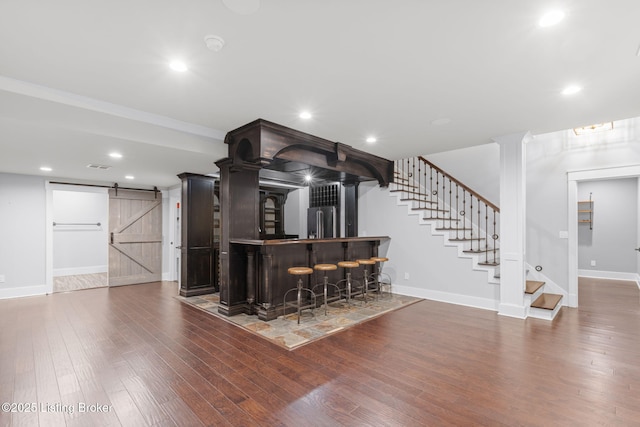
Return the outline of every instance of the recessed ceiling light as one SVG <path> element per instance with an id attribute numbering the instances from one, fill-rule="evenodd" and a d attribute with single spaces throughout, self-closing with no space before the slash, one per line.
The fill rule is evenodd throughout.
<path id="1" fill-rule="evenodd" d="M 374 136 L 370 136 L 366 138 L 366 142 L 369 143 L 373 143 L 377 142 L 377 138 L 373 137 Z"/>
<path id="2" fill-rule="evenodd" d="M 555 25 L 564 19 L 565 15 L 564 11 L 558 10 L 554 10 L 546 13 L 542 16 L 538 23 L 540 27 L 547 27 Z"/>
<path id="3" fill-rule="evenodd" d="M 108 155 L 113 158 L 117 158 L 118 159 L 123 157 L 122 154 L 115 152 L 113 152 Z"/>
<path id="4" fill-rule="evenodd" d="M 572 95 L 577 93 L 581 91 L 583 89 L 579 86 L 575 85 L 571 85 L 566 87 L 561 91 L 562 95 Z"/>
<path id="5" fill-rule="evenodd" d="M 188 68 L 184 62 L 176 60 L 177 61 L 172 61 L 169 65 L 170 68 L 175 71 L 180 72 L 185 72 L 189 69 Z"/>
<path id="6" fill-rule="evenodd" d="M 41 169 L 39 170 L 46 172 L 51 172 L 53 168 L 44 166 L 39 168 Z"/>
<path id="7" fill-rule="evenodd" d="M 312 175 L 310 174 L 306 174 L 305 177 L 305 181 L 307 182 L 311 182 L 312 180 Z"/>
<path id="8" fill-rule="evenodd" d="M 304 111 L 299 114 L 299 118 L 304 119 L 306 120 L 311 118 L 312 117 L 311 113 L 307 111 Z"/>
<path id="9" fill-rule="evenodd" d="M 136 177 L 133 176 L 131 175 L 127 175 L 126 174 L 125 179 L 132 180 Z"/>

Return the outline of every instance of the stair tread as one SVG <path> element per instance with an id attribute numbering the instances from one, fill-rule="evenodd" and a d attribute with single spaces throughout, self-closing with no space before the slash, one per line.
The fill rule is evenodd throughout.
<path id="1" fill-rule="evenodd" d="M 413 192 L 412 188 L 413 189 L 415 189 L 419 187 L 408 185 L 401 185 L 400 188 L 398 188 L 390 190 L 390 192 Z"/>
<path id="2" fill-rule="evenodd" d="M 437 203 L 436 201 L 420 199 L 421 198 L 401 198 L 400 201 L 414 201 L 424 203 Z"/>
<path id="3" fill-rule="evenodd" d="M 542 281 L 527 280 L 526 282 L 526 286 L 525 293 L 528 294 L 533 294 L 541 287 L 546 283 Z"/>
<path id="4" fill-rule="evenodd" d="M 413 207 L 412 210 L 426 210 L 431 211 L 446 212 L 450 212 L 447 210 L 434 208 L 426 207 Z"/>
<path id="5" fill-rule="evenodd" d="M 495 252 L 499 251 L 499 248 L 491 248 L 487 249 L 476 249 L 470 250 L 472 249 L 467 250 L 463 250 L 463 253 L 468 253 L 475 254 L 492 252 L 497 251 Z"/>
<path id="6" fill-rule="evenodd" d="M 487 238 L 477 237 L 472 237 L 474 238 L 468 237 L 470 238 L 451 238 L 447 240 L 454 241 L 475 241 L 484 240 Z"/>
<path id="7" fill-rule="evenodd" d="M 555 308 L 562 298 L 562 295 L 554 294 L 542 293 L 530 306 L 534 308 L 539 308 L 549 310 L 553 310 Z"/>
<path id="8" fill-rule="evenodd" d="M 478 262 L 478 265 L 489 266 L 498 266 L 499 264 L 499 262 Z"/>

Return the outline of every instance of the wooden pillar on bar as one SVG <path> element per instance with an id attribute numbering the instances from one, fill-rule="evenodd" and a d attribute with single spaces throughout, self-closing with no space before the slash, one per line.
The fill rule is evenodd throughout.
<path id="1" fill-rule="evenodd" d="M 524 305 L 525 277 L 526 221 L 526 155 L 525 144 L 529 137 L 529 133 L 520 133 L 493 139 L 500 145 L 500 300 L 498 314 L 525 319 L 528 311 Z"/>
<path id="2" fill-rule="evenodd" d="M 247 289 L 247 258 L 245 253 L 232 253 L 235 248 L 229 244 L 231 239 L 248 239 L 255 240 L 259 239 L 259 171 L 261 166 L 253 163 L 245 162 L 235 162 L 230 159 L 224 159 L 216 163 L 220 170 L 221 235 L 220 252 L 220 301 L 219 312 L 228 316 L 246 312 L 248 308 L 247 297 L 255 297 L 255 289 Z M 255 286 L 255 280 L 248 285 Z"/>
<path id="3" fill-rule="evenodd" d="M 345 195 L 345 237 L 358 237 L 358 188 L 359 182 L 344 183 Z"/>

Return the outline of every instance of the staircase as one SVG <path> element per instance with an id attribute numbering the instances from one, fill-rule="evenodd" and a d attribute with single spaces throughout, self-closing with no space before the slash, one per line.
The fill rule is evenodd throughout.
<path id="1" fill-rule="evenodd" d="M 489 283 L 500 284 L 499 228 L 499 208 L 467 186 L 426 159 L 421 156 L 395 161 L 394 180 L 390 191 L 397 199 L 398 204 L 408 206 L 409 212 L 418 216 L 420 224 L 429 224 L 433 235 L 442 235 L 445 239 L 445 245 L 458 247 L 458 256 L 473 259 L 473 269 L 487 271 Z M 544 282 L 527 280 L 525 295 L 525 306 L 529 307 L 527 316 L 552 320 L 560 309 L 562 295 L 543 293 Z"/>
<path id="2" fill-rule="evenodd" d="M 529 306 L 528 317 L 531 317 L 548 320 L 553 320 L 559 311 L 562 305 L 560 303 L 563 295 L 542 292 L 545 284 L 543 281 L 527 280 L 526 282 L 525 297 L 525 306 Z"/>

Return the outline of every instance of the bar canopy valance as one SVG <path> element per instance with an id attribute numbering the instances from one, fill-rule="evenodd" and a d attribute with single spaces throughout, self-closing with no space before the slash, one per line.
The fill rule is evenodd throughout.
<path id="1" fill-rule="evenodd" d="M 348 145 L 328 140 L 261 119 L 258 119 L 227 133 L 225 141 L 228 146 L 228 158 L 216 163 L 253 164 L 262 169 L 261 177 L 285 180 L 299 184 L 304 183 L 304 175 L 310 172 L 316 177 L 328 181 L 351 182 L 377 180 L 380 186 L 385 187 L 393 180 L 393 162 L 389 160 L 355 149 Z"/>

